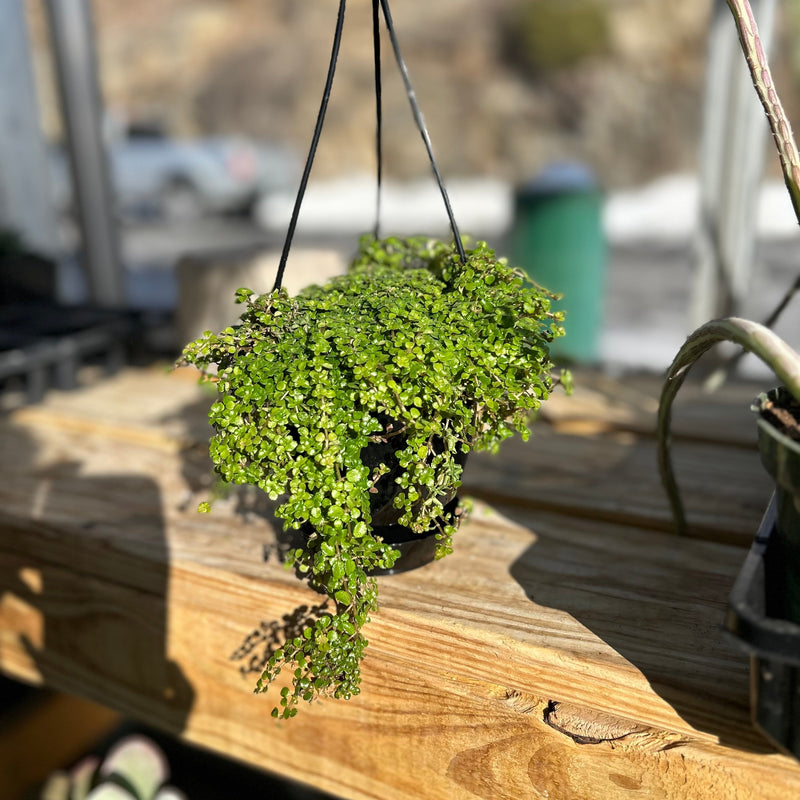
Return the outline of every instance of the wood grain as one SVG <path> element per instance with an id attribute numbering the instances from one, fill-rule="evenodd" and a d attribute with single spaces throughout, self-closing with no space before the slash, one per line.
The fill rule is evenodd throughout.
<path id="1" fill-rule="evenodd" d="M 349 798 L 598 798 L 782 798 L 800 796 L 800 766 L 770 749 L 749 724 L 747 661 L 720 632 L 728 591 L 744 557 L 742 547 L 720 542 L 676 538 L 667 533 L 644 464 L 649 438 L 618 430 L 584 437 L 546 429 L 531 444 L 531 467 L 515 449 L 506 462 L 470 464 L 475 486 L 498 494 L 499 472 L 511 500 L 499 511 L 480 501 L 458 535 L 453 556 L 410 573 L 381 579 L 381 609 L 370 626 L 362 695 L 348 702 L 322 702 L 282 725 L 268 718 L 275 696 L 253 696 L 254 669 L 269 642 L 247 636 L 320 601 L 283 568 L 277 555 L 287 542 L 265 505 L 248 496 L 232 497 L 204 516 L 193 511 L 198 492 L 191 435 L 182 450 L 153 445 L 155 438 L 111 436 L 108 424 L 136 427 L 132 387 L 127 384 L 118 419 L 109 411 L 94 432 L 58 422 L 87 414 L 93 403 L 22 415 L 0 426 L 0 443 L 19 455 L 0 461 L 0 668 L 7 674 L 87 697 L 229 755 Z M 692 441 L 685 441 L 686 470 L 708 471 L 715 449 L 725 452 L 723 474 L 737 489 L 705 477 L 708 508 L 746 507 L 746 486 L 761 470 L 745 448 Z M 580 461 L 582 442 L 599 478 L 590 491 L 579 467 L 546 475 L 547 460 L 564 451 Z M 150 419 L 144 428 L 170 441 L 184 424 Z M 197 395 L 175 393 L 176 407 L 198 407 Z M 532 499 L 540 486 L 542 497 L 558 497 L 550 506 Z"/>
<path id="2" fill-rule="evenodd" d="M 516 437 L 505 442 L 499 455 L 476 454 L 470 457 L 464 475 L 465 491 L 495 504 L 563 512 L 572 515 L 667 531 L 674 529 L 668 503 L 657 470 L 655 439 L 618 431 L 589 436 L 564 433 L 539 425 L 527 443 Z M 687 508 L 690 537 L 749 546 L 772 491 L 772 482 L 761 467 L 757 450 L 693 441 L 677 441 L 674 445 L 675 468 Z"/>
<path id="3" fill-rule="evenodd" d="M 655 436 L 657 411 L 662 382 L 662 376 L 647 374 L 635 374 L 616 379 L 602 373 L 580 371 L 575 377 L 575 391 L 570 397 L 556 390 L 541 410 L 541 418 L 557 430 L 570 433 L 593 434 L 612 431 L 626 431 L 649 437 Z M 756 395 L 772 387 L 753 382 L 732 382 L 711 395 L 704 390 L 702 382 L 694 381 L 690 377 L 684 384 L 674 403 L 673 436 L 678 440 L 718 443 L 727 446 L 755 447 L 757 438 L 754 414 L 750 409 Z"/>
<path id="4" fill-rule="evenodd" d="M 673 695 L 665 699 L 647 677 L 667 648 L 653 636 L 641 646 L 634 631 L 624 656 L 597 635 L 601 620 L 624 636 L 628 630 L 594 592 L 595 619 L 589 626 L 557 606 L 539 606 L 511 587 L 480 616 L 461 605 L 488 583 L 496 590 L 492 567 L 476 567 L 469 551 L 481 548 L 478 523 L 470 525 L 448 578 L 463 594 L 453 597 L 438 575 L 447 562 L 382 582 L 383 608 L 371 628 L 363 694 L 349 703 L 327 702 L 305 710 L 293 723 L 278 725 L 267 717 L 271 699 L 251 695 L 252 675 L 242 675 L 230 655 L 260 619 L 276 618 L 316 599 L 274 565 L 266 565 L 262 579 L 181 561 L 170 570 L 167 638 L 158 622 L 160 597 L 55 568 L 41 569 L 42 591 L 34 606 L 46 621 L 43 628 L 18 617 L 13 635 L 5 603 L 0 606 L 4 668 L 110 703 L 123 711 L 184 735 L 189 739 L 349 797 L 418 797 L 421 784 L 431 798 L 557 796 L 573 797 L 622 797 L 634 786 L 669 797 L 787 797 L 800 789 L 800 771 L 787 759 L 767 753 L 747 725 L 745 668 L 720 643 L 710 619 L 691 611 L 703 598 L 690 597 L 673 627 L 697 629 L 687 646 L 709 639 L 698 655 L 673 653 L 674 662 L 663 666 L 662 677 L 672 675 Z M 191 692 L 167 691 L 170 673 L 153 667 L 168 662 L 180 666 L 181 681 Z M 505 550 L 528 547 L 516 525 L 506 524 Z M 120 660 L 96 651 L 97 641 L 125 643 Z M 21 569 L 24 562 L 3 558 L 3 584 Z M 618 586 L 634 608 L 644 590 Z M 475 584 L 471 593 L 462 581 L 469 565 Z M 509 626 L 502 622 L 502 604 L 512 603 Z M 700 544 L 704 550 L 728 551 L 720 546 Z M 11 641 L 16 636 L 28 643 L 21 649 Z M 759 782 L 768 779 L 767 791 L 758 793 Z M 679 715 L 699 706 L 688 720 Z M 568 606 L 577 615 L 580 602 Z"/>

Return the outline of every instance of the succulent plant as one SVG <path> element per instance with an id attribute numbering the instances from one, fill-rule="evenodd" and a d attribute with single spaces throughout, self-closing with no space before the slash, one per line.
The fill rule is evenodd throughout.
<path id="1" fill-rule="evenodd" d="M 90 755 L 69 771 L 59 771 L 49 777 L 39 796 L 39 800 L 186 800 L 184 794 L 165 784 L 169 777 L 169 768 L 165 757 L 157 745 L 145 736 L 133 735 L 121 740 L 113 746 L 104 759 Z"/>

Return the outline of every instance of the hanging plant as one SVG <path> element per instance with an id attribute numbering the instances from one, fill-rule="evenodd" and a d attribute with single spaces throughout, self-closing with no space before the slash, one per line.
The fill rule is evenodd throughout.
<path id="1" fill-rule="evenodd" d="M 452 246 L 423 238 L 377 240 L 366 237 L 348 275 L 290 298 L 283 289 L 259 296 L 243 288 L 237 298 L 246 306 L 239 325 L 217 334 L 208 333 L 185 348 L 184 360 L 203 369 L 222 395 L 209 412 L 215 434 L 209 447 L 216 471 L 227 483 L 255 485 L 280 502 L 276 514 L 290 528 L 306 530 L 305 545 L 289 552 L 287 562 L 333 600 L 333 608 L 272 655 L 258 687 L 264 690 L 286 665 L 295 668 L 292 691 L 284 689 L 279 715 L 292 716 L 298 699 L 310 700 L 323 693 L 346 698 L 358 692 L 361 659 L 366 643 L 362 629 L 377 606 L 377 585 L 371 571 L 392 569 L 399 552 L 372 532 L 377 511 L 382 525 L 401 525 L 420 535 L 434 531 L 439 558 L 449 553 L 460 516 L 444 512 L 461 482 L 462 456 L 472 450 L 493 450 L 517 429 L 527 439 L 529 415 L 548 397 L 552 384 L 548 344 L 562 332 L 560 315 L 550 312 L 550 294 L 536 287 L 523 285 L 523 278 L 482 243 L 468 253 L 464 265 Z"/>
<path id="2" fill-rule="evenodd" d="M 287 563 L 330 599 L 317 615 L 271 653 L 256 690 L 265 692 L 286 667 L 291 671 L 291 686 L 284 686 L 274 716 L 288 719 L 296 714 L 298 700 L 311 701 L 320 696 L 348 698 L 360 691 L 360 664 L 367 643 L 362 630 L 377 607 L 377 573 L 396 568 L 398 533 L 412 540 L 426 536 L 434 542 L 437 558 L 449 554 L 461 517 L 456 494 L 467 452 L 493 450 L 516 430 L 528 438 L 527 422 L 553 388 L 549 344 L 563 332 L 561 314 L 550 311 L 551 294 L 528 282 L 482 242 L 465 251 L 398 48 L 386 0 L 374 0 L 376 73 L 379 77 L 378 17 L 383 14 L 453 229 L 453 245 L 422 237 L 403 239 L 366 236 L 347 274 L 289 297 L 280 284 L 330 91 L 346 4 L 341 0 L 331 64 L 315 133 L 272 292 L 260 295 L 242 288 L 236 298 L 245 306 L 239 324 L 216 334 L 209 332 L 185 348 L 183 362 L 198 366 L 221 394 L 209 412 L 214 434 L 209 447 L 215 469 L 227 483 L 254 485 L 279 502 L 276 513 L 286 527 L 302 531 L 302 544 L 288 552 Z"/>

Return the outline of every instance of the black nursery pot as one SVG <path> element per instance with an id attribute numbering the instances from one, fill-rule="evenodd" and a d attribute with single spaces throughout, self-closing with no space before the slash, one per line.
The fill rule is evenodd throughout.
<path id="1" fill-rule="evenodd" d="M 372 519 L 371 533 L 400 552 L 391 569 L 375 569 L 369 573 L 374 576 L 381 576 L 397 574 L 415 569 L 435 560 L 439 525 L 452 524 L 456 521 L 459 503 L 455 488 L 448 494 L 439 497 L 444 511 L 435 525 L 423 533 L 416 533 L 408 527 L 398 523 L 401 513 L 393 504 L 399 490 L 395 480 L 403 471 L 395 455 L 395 450 L 401 448 L 402 440 L 399 436 L 396 442 L 372 442 L 361 451 L 361 459 L 365 466 L 374 468 L 384 463 L 390 470 L 380 478 L 374 487 L 377 491 L 370 495 L 370 511 Z M 468 455 L 459 449 L 454 458 L 463 469 Z M 314 530 L 307 522 L 303 527 L 304 535 L 309 536 Z M 441 453 L 443 443 L 434 439 L 433 448 Z"/>
<path id="2" fill-rule="evenodd" d="M 726 626 L 751 656 L 751 712 L 754 724 L 780 749 L 800 760 L 800 509 L 800 445 L 779 431 L 762 413 L 766 399 L 779 403 L 789 403 L 786 390 L 777 389 L 759 398 L 753 409 L 759 412 L 759 447 L 763 464 L 776 482 L 776 490 L 752 546 L 730 594 Z"/>
<path id="3" fill-rule="evenodd" d="M 373 524 L 371 533 L 400 552 L 391 569 L 374 569 L 369 574 L 375 576 L 391 575 L 409 571 L 425 565 L 435 560 L 437 542 L 436 535 L 439 529 L 437 525 L 422 533 L 416 533 L 406 526 L 398 524 L 377 525 Z M 452 497 L 444 506 L 443 513 L 439 520 L 441 524 L 452 524 L 456 519 L 460 499 L 454 492 Z M 305 523 L 302 528 L 303 535 L 308 537 L 315 531 L 309 523 Z"/>
<path id="4" fill-rule="evenodd" d="M 372 525 L 372 535 L 382 538 L 385 543 L 390 544 L 401 553 L 391 569 L 377 569 L 369 573 L 375 576 L 380 576 L 397 574 L 415 569 L 431 562 L 435 559 L 438 527 L 434 526 L 426 532 L 421 534 L 414 533 L 410 528 L 398 524 L 384 526 Z M 442 523 L 453 523 L 460 499 L 454 495 L 451 500 L 444 507 L 444 511 L 441 518 Z"/>
<path id="5" fill-rule="evenodd" d="M 776 509 L 774 497 L 730 594 L 725 626 L 750 655 L 750 704 L 753 724 L 780 750 L 800 759 L 800 626 L 790 621 L 772 616 L 770 608 L 776 600 L 773 580 L 775 569 L 775 529 Z"/>
<path id="6" fill-rule="evenodd" d="M 390 570 L 373 570 L 372 575 L 389 575 L 408 571 L 434 561 L 436 551 L 438 526 L 434 526 L 424 533 L 415 533 L 408 527 L 398 524 L 401 513 L 393 504 L 399 490 L 395 479 L 404 472 L 394 452 L 404 446 L 404 437 L 398 437 L 396 441 L 372 442 L 361 451 L 361 461 L 372 470 L 382 464 L 388 466 L 389 471 L 379 479 L 375 487 L 377 491 L 370 496 L 370 511 L 372 519 L 372 533 L 401 553 Z M 450 494 L 439 497 L 444 509 L 439 521 L 440 525 L 454 522 L 459 501 L 454 488 Z M 459 448 L 454 460 L 463 468 L 466 462 L 467 455 Z M 434 439 L 433 450 L 440 453 L 444 446 L 442 440 Z M 383 423 L 391 430 L 391 420 L 383 419 Z"/>
<path id="7" fill-rule="evenodd" d="M 789 620 L 800 625 L 800 444 L 781 431 L 764 410 L 768 403 L 800 413 L 800 406 L 786 389 L 778 388 L 759 396 L 753 409 L 759 413 L 758 424 L 758 442 L 762 463 L 775 482 L 775 495 L 776 517 L 774 529 L 771 539 L 770 602 L 767 610 L 773 616 Z"/>

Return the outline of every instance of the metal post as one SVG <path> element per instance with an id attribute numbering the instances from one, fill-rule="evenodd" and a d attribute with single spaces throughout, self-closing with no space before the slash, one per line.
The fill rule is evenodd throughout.
<path id="1" fill-rule="evenodd" d="M 769 128 L 758 100 L 738 40 L 735 24 L 725 0 L 715 0 L 711 22 L 700 165 L 699 223 L 694 243 L 695 279 L 690 321 L 692 329 L 713 318 L 743 313 L 743 306 L 749 293 L 753 270 L 759 193 Z M 750 0 L 765 48 L 769 48 L 773 37 L 776 1 L 772 0 Z"/>
<path id="2" fill-rule="evenodd" d="M 70 156 L 74 190 L 83 244 L 83 251 L 91 297 L 95 304 L 107 307 L 121 307 L 125 299 L 117 230 L 113 214 L 114 205 L 103 138 L 103 107 L 99 84 L 92 18 L 88 0 L 46 0 L 50 32 L 56 63 L 61 104 Z"/>
<path id="3" fill-rule="evenodd" d="M 0 228 L 15 231 L 26 247 L 49 257 L 57 256 L 59 248 L 57 224 L 47 166 L 48 154 L 40 126 L 28 32 L 25 21 L 25 4 L 17 2 L 0 2 L 0 73 L 3 84 L 0 94 L 0 205 Z"/>

